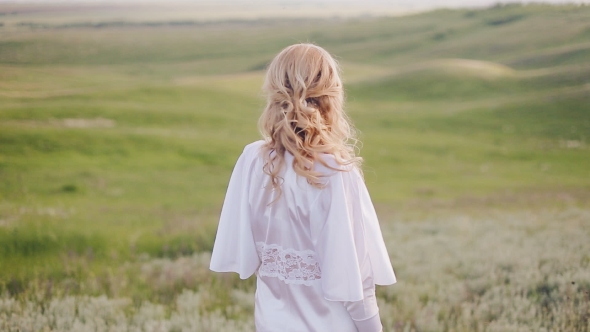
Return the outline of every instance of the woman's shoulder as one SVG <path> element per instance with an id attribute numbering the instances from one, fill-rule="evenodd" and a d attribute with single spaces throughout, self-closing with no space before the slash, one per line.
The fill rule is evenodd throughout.
<path id="1" fill-rule="evenodd" d="M 263 140 L 258 140 L 245 145 L 245 146 L 242 152 L 241 156 L 250 159 L 255 159 L 260 155 L 261 147 L 264 145 L 265 141 Z"/>
<path id="2" fill-rule="evenodd" d="M 318 156 L 318 160 L 313 164 L 317 164 L 318 170 L 331 170 L 335 171 L 344 172 L 352 171 L 355 167 L 351 164 L 344 164 L 340 163 L 336 157 L 333 154 L 323 153 Z"/>
<path id="3" fill-rule="evenodd" d="M 356 177 L 360 172 L 354 164 L 343 164 L 339 163 L 337 159 L 334 155 L 330 154 L 322 154 L 318 157 L 322 160 L 317 160 L 314 164 L 314 170 L 320 173 L 322 177 L 329 181 L 334 177 L 339 178 L 345 178 L 345 180 Z"/>
<path id="4" fill-rule="evenodd" d="M 247 144 L 244 148 L 244 152 L 255 152 L 259 150 L 260 148 L 265 142 L 264 140 L 258 140 Z"/>

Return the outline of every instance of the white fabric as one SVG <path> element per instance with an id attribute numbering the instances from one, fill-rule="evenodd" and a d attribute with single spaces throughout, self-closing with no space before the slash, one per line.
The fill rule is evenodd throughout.
<path id="1" fill-rule="evenodd" d="M 336 171 L 315 163 L 314 169 L 324 174 L 325 186 L 322 190 L 309 185 L 305 179 L 296 175 L 292 167 L 293 156 L 286 151 L 286 166 L 281 171 L 282 193 L 275 202 L 276 194 L 269 182 L 271 178 L 262 171 L 263 161 L 259 150 L 264 141 L 258 141 L 246 146 L 233 171 L 222 210 L 210 267 L 215 272 L 237 272 L 243 280 L 257 272 L 255 316 L 257 331 L 379 331 L 380 325 L 377 305 L 374 295 L 374 284 L 387 285 L 395 283 L 396 279 L 384 243 L 375 211 L 362 178 L 356 169 Z M 324 155 L 324 159 L 330 166 L 339 167 L 331 155 Z"/>
<path id="2" fill-rule="evenodd" d="M 261 264 L 258 272 L 258 276 L 275 277 L 283 281 L 288 284 L 300 284 L 311 285 L 311 281 L 321 279 L 321 270 L 315 254 L 312 250 L 299 251 L 292 249 L 286 249 L 281 246 L 274 244 L 267 245 L 263 242 L 256 242 L 258 253 L 261 260 Z"/>

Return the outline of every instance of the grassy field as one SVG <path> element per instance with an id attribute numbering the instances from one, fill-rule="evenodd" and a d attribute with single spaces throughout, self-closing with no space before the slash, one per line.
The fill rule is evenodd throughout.
<path id="1" fill-rule="evenodd" d="M 0 331 L 252 331 L 254 279 L 241 283 L 235 275 L 214 275 L 208 271 L 208 261 L 223 197 L 232 167 L 244 145 L 259 138 L 255 124 L 265 102 L 260 94 L 264 67 L 281 48 L 296 42 L 316 42 L 337 56 L 342 66 L 347 96 L 346 108 L 361 133 L 366 182 L 376 205 L 399 282 L 396 286 L 377 289 L 385 331 L 590 331 L 590 6 L 513 5 L 477 10 L 442 10 L 410 16 L 388 18 L 272 19 L 201 23 L 197 21 L 43 20 L 43 13 L 19 19 L 18 7 L 0 8 L 0 294 Z"/>

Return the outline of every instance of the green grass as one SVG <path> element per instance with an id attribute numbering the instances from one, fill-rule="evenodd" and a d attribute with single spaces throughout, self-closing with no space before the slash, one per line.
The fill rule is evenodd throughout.
<path id="1" fill-rule="evenodd" d="M 483 209 L 509 207 L 532 200 L 531 206 L 585 205 L 590 191 L 590 56 L 590 7 L 530 5 L 526 6 L 498 6 L 483 10 L 443 10 L 405 17 L 314 20 L 269 20 L 199 24 L 119 24 L 89 25 L 64 22 L 55 25 L 0 27 L 0 289 L 15 297 L 30 298 L 47 282 L 56 283 L 56 294 L 104 294 L 172 305 L 183 287 L 198 288 L 199 284 L 185 282 L 157 290 L 138 272 L 144 259 L 177 259 L 210 251 L 229 174 L 244 145 L 259 138 L 255 124 L 265 102 L 260 95 L 264 65 L 285 46 L 300 41 L 315 42 L 337 55 L 343 66 L 348 112 L 361 133 L 365 178 L 385 224 L 392 218 L 390 211 L 436 213 L 436 206 L 452 207 L 452 213 L 464 213 L 467 202 Z M 223 282 L 212 277 L 202 278 L 205 285 Z M 127 276 L 124 283 L 113 281 L 118 272 Z M 225 303 L 212 301 L 211 308 Z"/>

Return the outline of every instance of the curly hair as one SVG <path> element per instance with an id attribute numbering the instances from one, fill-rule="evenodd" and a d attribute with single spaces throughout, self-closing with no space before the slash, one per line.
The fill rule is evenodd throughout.
<path id="1" fill-rule="evenodd" d="M 343 109 L 344 95 L 338 64 L 327 51 L 316 45 L 304 43 L 289 46 L 280 52 L 268 66 L 263 90 L 267 98 L 267 104 L 259 120 L 259 129 L 266 142 L 262 148 L 264 163 L 263 171 L 271 177 L 272 187 L 281 195 L 281 179 L 279 174 L 285 162 L 284 154 L 286 150 L 294 156 L 293 167 L 296 174 L 305 177 L 309 184 L 319 188 L 323 187 L 321 180 L 322 174 L 314 169 L 314 164 L 318 162 L 331 169 L 341 171 L 346 168 L 330 166 L 320 155 L 329 153 L 339 166 L 352 165 L 360 170 L 362 159 L 354 154 L 357 142 L 356 131 Z"/>

